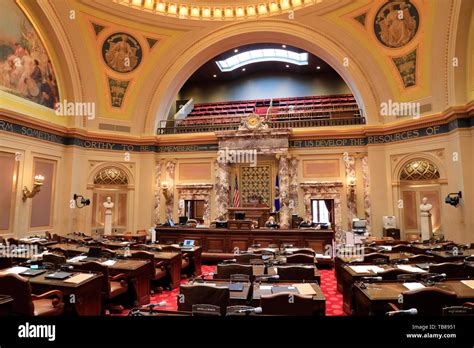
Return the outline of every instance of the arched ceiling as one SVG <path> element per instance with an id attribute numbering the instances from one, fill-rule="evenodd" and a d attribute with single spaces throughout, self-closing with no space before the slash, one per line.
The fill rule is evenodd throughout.
<path id="1" fill-rule="evenodd" d="M 169 108 L 177 92 L 189 76 L 209 59 L 226 50 L 246 44 L 262 42 L 273 42 L 297 46 L 322 58 L 342 76 L 365 110 L 370 124 L 379 124 L 394 121 L 393 117 L 380 117 L 380 103 L 388 101 L 419 101 L 428 114 L 442 111 L 454 104 L 465 103 L 473 95 L 464 89 L 463 98 L 452 98 L 454 78 L 461 79 L 471 67 L 472 44 L 467 48 L 466 35 L 472 27 L 472 1 L 454 0 L 438 1 L 410 0 L 420 16 L 416 33 L 399 47 L 389 47 L 378 37 L 374 24 L 381 8 L 388 3 L 384 0 L 362 0 L 314 1 L 291 12 L 285 11 L 265 18 L 225 21 L 185 19 L 162 15 L 125 4 L 120 0 L 16 0 L 34 23 L 49 52 L 58 77 L 62 97 L 71 101 L 92 102 L 96 104 L 97 117 L 92 120 L 74 118 L 66 121 L 69 126 L 101 132 L 100 124 L 129 127 L 131 135 L 154 135 L 156 122 L 167 116 Z M 103 50 L 121 41 L 125 34 L 136 59 L 125 67 L 103 54 Z M 217 5 L 257 3 L 257 1 L 211 1 Z M 38 117 L 63 125 L 54 114 L 41 113 Z M 173 3 L 209 5 L 210 1 L 205 2 L 182 0 Z M 455 71 L 451 64 L 452 58 L 459 53 L 460 64 Z M 21 112 L 29 102 L 22 105 L 12 103 L 11 108 Z M 472 81 L 464 78 L 464 87 L 471 86 Z M 456 46 L 450 40 L 455 40 L 465 42 Z M 140 0 L 143 7 L 147 0 Z"/>

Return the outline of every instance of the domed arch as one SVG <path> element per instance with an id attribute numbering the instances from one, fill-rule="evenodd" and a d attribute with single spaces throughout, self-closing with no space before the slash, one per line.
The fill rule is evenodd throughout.
<path id="1" fill-rule="evenodd" d="M 409 154 L 398 161 L 398 163 L 394 168 L 392 174 L 392 181 L 396 183 L 414 181 L 444 181 L 446 177 L 445 169 L 443 163 L 434 155 L 430 153 L 421 153 L 417 153 Z M 409 166 L 413 166 L 410 171 Z"/>
<path id="2" fill-rule="evenodd" d="M 373 62 L 369 52 L 363 53 L 364 49 L 357 45 L 346 46 L 334 40 L 334 36 L 324 32 L 323 26 L 327 32 L 331 30 L 330 25 L 318 25 L 318 29 L 308 27 L 300 24 L 282 20 L 263 20 L 258 22 L 252 21 L 232 24 L 217 30 L 191 46 L 178 57 L 166 70 L 167 71 L 152 89 L 155 91 L 143 125 L 145 133 L 155 133 L 160 120 L 165 119 L 176 95 L 187 80 L 199 67 L 217 55 L 232 48 L 243 45 L 267 42 L 286 44 L 303 49 L 319 57 L 332 66 L 348 85 L 355 97 L 360 107 L 365 110 L 368 123 L 375 123 L 379 121 L 379 104 L 378 100 L 383 99 L 377 93 L 389 93 L 390 89 L 387 83 L 382 77 L 383 73 L 378 71 L 377 62 Z M 365 60 L 360 59 L 365 55 Z"/>

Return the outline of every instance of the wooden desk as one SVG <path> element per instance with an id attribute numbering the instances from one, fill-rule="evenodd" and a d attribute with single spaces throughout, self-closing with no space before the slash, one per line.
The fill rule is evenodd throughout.
<path id="1" fill-rule="evenodd" d="M 102 274 L 95 274 L 90 278 L 78 284 L 69 283 L 62 280 L 46 279 L 47 273 L 44 273 L 35 277 L 27 277 L 32 287 L 32 292 L 36 294 L 45 292 L 56 289 L 61 291 L 64 295 L 65 311 L 81 316 L 87 315 L 94 316 L 101 314 L 101 306 Z M 72 272 L 70 273 L 78 274 L 82 272 Z"/>
<path id="2" fill-rule="evenodd" d="M 145 247 L 151 249 L 156 248 L 160 248 L 164 250 L 173 249 L 177 249 L 181 251 L 182 255 L 187 254 L 190 256 L 190 265 L 192 272 L 194 276 L 198 276 L 202 274 L 202 247 L 196 246 L 189 248 L 181 247 L 178 245 L 156 244 L 149 244 Z"/>
<path id="3" fill-rule="evenodd" d="M 80 255 L 89 251 L 89 247 L 83 246 L 79 244 L 67 243 L 60 243 L 52 246 L 49 246 L 48 249 L 52 250 L 57 249 L 61 249 L 65 251 L 66 251 L 68 257 L 72 257 L 75 256 Z"/>
<path id="4" fill-rule="evenodd" d="M 263 227 L 268 219 L 270 215 L 270 207 L 228 207 L 228 211 L 230 219 L 235 219 L 235 212 L 244 212 L 246 220 L 253 220 L 258 221 L 258 226 Z"/>
<path id="5" fill-rule="evenodd" d="M 276 282 L 272 283 L 253 284 L 253 295 L 249 305 L 256 307 L 261 306 L 261 302 L 260 300 L 262 295 L 271 295 L 272 293 L 271 288 L 262 288 L 260 287 L 277 286 L 290 286 L 294 284 L 294 282 Z M 314 302 L 314 306 L 316 310 L 318 315 L 325 315 L 325 297 L 321 289 L 318 284 L 314 283 L 305 283 L 311 285 L 316 294 L 312 296 Z"/>
<path id="6" fill-rule="evenodd" d="M 19 239 L 19 244 L 35 245 L 42 246 L 46 247 L 47 246 L 53 245 L 58 243 L 57 241 L 46 239 L 48 238 L 42 238 L 31 237 L 27 238 L 23 238 Z"/>
<path id="7" fill-rule="evenodd" d="M 460 261 L 467 257 L 472 256 L 474 256 L 474 249 L 467 249 L 462 252 L 462 254 L 454 255 L 453 254 L 446 251 L 432 251 L 430 254 L 434 256 L 436 261 L 441 263 L 444 262 L 453 262 Z"/>
<path id="8" fill-rule="evenodd" d="M 351 316 L 352 312 L 352 301 L 353 295 L 352 291 L 354 282 L 359 280 L 363 277 L 370 277 L 377 276 L 377 273 L 371 272 L 361 273 L 355 272 L 350 266 L 352 265 L 344 264 L 341 269 L 341 283 L 343 298 L 343 312 Z M 395 266 L 387 265 L 371 265 L 367 264 L 363 266 L 377 266 L 384 269 L 386 271 L 397 268 Z M 425 273 L 420 268 L 420 273 Z"/>
<path id="9" fill-rule="evenodd" d="M 108 266 L 110 275 L 115 275 L 121 273 L 126 274 L 129 279 L 131 285 L 129 288 L 129 296 L 132 300 L 132 303 L 135 299 L 138 303 L 138 305 L 143 305 L 150 302 L 150 281 L 152 277 L 152 266 L 150 260 L 130 259 L 118 259 L 112 266 Z M 69 263 L 76 267 L 80 268 L 82 262 L 72 261 L 68 260 Z M 98 259 L 97 262 L 103 262 L 108 259 Z"/>
<path id="10" fill-rule="evenodd" d="M 362 290 L 359 283 L 354 284 L 354 310 L 356 315 L 384 315 L 388 310 L 388 303 L 390 302 L 397 303 L 398 296 L 403 292 L 409 291 L 401 282 L 385 282 L 381 283 L 365 284 L 367 288 Z M 465 302 L 470 302 L 474 301 L 474 290 L 459 281 L 450 280 L 435 284 L 434 287 L 454 292 L 457 294 L 459 306 Z"/>

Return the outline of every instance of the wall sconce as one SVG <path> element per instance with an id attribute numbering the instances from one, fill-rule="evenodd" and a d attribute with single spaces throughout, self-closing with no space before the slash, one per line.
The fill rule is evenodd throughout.
<path id="1" fill-rule="evenodd" d="M 462 192 L 460 191 L 457 193 L 449 193 L 445 199 L 445 203 L 453 206 L 456 207 L 458 206 L 462 197 Z"/>
<path id="2" fill-rule="evenodd" d="M 78 208 L 82 208 L 86 206 L 90 205 L 90 199 L 87 199 L 85 198 L 81 195 L 74 194 L 73 197 L 75 204 L 76 207 Z M 80 201 L 78 203 L 77 199 L 79 199 L 80 197 Z"/>
<path id="3" fill-rule="evenodd" d="M 31 191 L 25 186 L 23 189 L 23 195 L 22 199 L 24 203 L 25 202 L 27 198 L 32 198 L 38 193 L 39 193 L 44 181 L 44 176 L 40 175 L 36 175 L 34 178 L 34 183 L 33 188 Z"/>

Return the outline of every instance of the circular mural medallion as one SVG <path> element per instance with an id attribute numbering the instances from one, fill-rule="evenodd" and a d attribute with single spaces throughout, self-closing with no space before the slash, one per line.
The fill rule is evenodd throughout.
<path id="1" fill-rule="evenodd" d="M 117 72 L 124 73 L 130 72 L 136 69 L 140 63 L 142 58 L 142 50 L 138 41 L 130 35 L 125 33 L 114 33 L 105 40 L 102 47 L 102 55 L 104 60 L 108 67 Z"/>
<path id="2" fill-rule="evenodd" d="M 419 16 L 418 11 L 414 5 L 408 0 L 395 0 L 393 1 L 389 1 L 380 8 L 375 17 L 374 24 L 374 31 L 379 41 L 384 45 L 391 48 L 398 48 L 407 44 L 415 36 L 419 26 Z"/>

